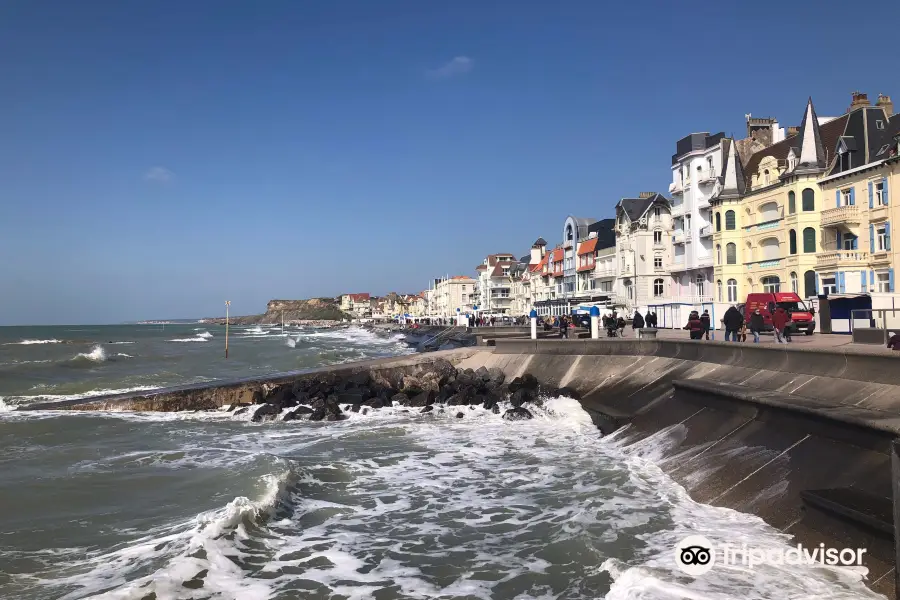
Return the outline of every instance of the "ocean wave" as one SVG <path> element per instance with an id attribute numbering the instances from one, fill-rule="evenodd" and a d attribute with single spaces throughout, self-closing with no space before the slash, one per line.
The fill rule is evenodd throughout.
<path id="1" fill-rule="evenodd" d="M 245 334 L 254 334 L 263 335 L 268 333 L 269 332 L 264 330 L 259 326 L 254 326 L 254 327 L 243 330 Z"/>
<path id="2" fill-rule="evenodd" d="M 110 341 L 112 342 L 107 342 L 108 344 L 113 345 L 135 344 L 137 342 L 131 341 Z"/>
<path id="3" fill-rule="evenodd" d="M 3 344 L 5 345 L 24 345 L 47 344 L 55 344 L 66 343 L 62 340 L 54 339 L 25 339 L 18 342 L 11 342 Z"/>
<path id="4" fill-rule="evenodd" d="M 75 363 L 81 362 L 100 363 L 108 360 L 107 354 L 101 345 L 97 345 L 92 348 L 90 352 L 83 353 L 79 353 L 69 361 Z"/>
<path id="5" fill-rule="evenodd" d="M 183 338 L 166 340 L 169 342 L 185 343 L 192 342 L 205 342 L 209 341 L 210 337 L 200 336 L 202 335 L 198 335 L 191 338 Z"/>
<path id="6" fill-rule="evenodd" d="M 133 358 L 133 355 L 130 355 L 126 353 L 117 353 L 116 356 L 120 357 L 129 358 Z"/>
<path id="7" fill-rule="evenodd" d="M 136 386 L 124 388 L 109 388 L 97 389 L 71 394 L 49 394 L 27 395 L 16 395 L 0 396 L 0 401 L 6 401 L 8 405 L 15 406 L 41 402 L 46 402 L 85 399 L 102 396 L 116 395 L 137 392 L 161 389 L 160 386 Z"/>
<path id="8" fill-rule="evenodd" d="M 299 476 L 289 468 L 282 473 L 263 476 L 263 492 L 255 501 L 243 496 L 237 497 L 222 508 L 202 513 L 188 521 L 156 529 L 121 548 L 107 552 L 88 552 L 84 559 L 64 562 L 65 569 L 57 569 L 56 574 L 77 573 L 72 575 L 56 576 L 43 582 L 65 589 L 78 588 L 62 596 L 62 600 L 74 600 L 97 594 L 105 598 L 174 598 L 191 597 L 263 599 L 269 597 L 269 583 L 246 577 L 242 558 L 247 555 L 243 542 L 259 533 L 280 508 L 289 502 Z M 183 583 L 191 581 L 203 587 L 200 596 L 192 595 Z"/>

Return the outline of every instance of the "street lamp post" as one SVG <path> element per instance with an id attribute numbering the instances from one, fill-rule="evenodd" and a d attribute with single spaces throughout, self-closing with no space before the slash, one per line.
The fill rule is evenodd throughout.
<path id="1" fill-rule="evenodd" d="M 225 358 L 228 359 L 228 341 L 229 319 L 229 308 L 232 301 L 225 301 L 226 311 L 226 320 L 225 343 Z"/>

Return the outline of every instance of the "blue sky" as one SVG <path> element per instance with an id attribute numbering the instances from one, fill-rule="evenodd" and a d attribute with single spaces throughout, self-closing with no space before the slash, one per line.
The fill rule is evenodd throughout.
<path id="1" fill-rule="evenodd" d="M 777 116 L 783 124 L 799 124 L 807 96 L 812 96 L 820 116 L 841 114 L 854 90 L 898 95 L 892 61 L 845 47 L 846 6 L 825 1 L 812 10 L 798 3 L 756 2 L 751 13 L 725 4 L 563 2 L 279 1 L 89 1 L 17 2 L 0 5 L 0 256 L 0 324 L 87 323 L 218 315 L 229 298 L 235 314 L 261 313 L 268 299 L 336 295 L 346 291 L 419 292 L 434 275 L 471 273 L 485 253 L 526 253 L 536 236 L 558 241 L 566 214 L 607 218 L 620 197 L 666 188 L 675 141 L 694 130 L 743 135 L 745 113 Z M 866 21 L 866 40 L 885 40 L 897 33 L 890 18 Z"/>

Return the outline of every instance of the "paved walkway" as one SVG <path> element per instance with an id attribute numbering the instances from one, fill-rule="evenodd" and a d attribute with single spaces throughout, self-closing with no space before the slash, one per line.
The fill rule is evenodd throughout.
<path id="1" fill-rule="evenodd" d="M 894 352 L 881 345 L 859 344 L 852 342 L 852 336 L 848 334 L 823 334 L 816 332 L 812 336 L 800 335 L 793 335 L 791 343 L 786 347 L 813 348 L 832 348 L 860 353 L 883 354 L 890 354 Z M 685 340 L 689 339 L 689 331 L 670 329 L 659 329 L 657 336 L 662 339 L 674 339 Z M 774 333 L 763 333 L 760 337 L 760 344 L 776 345 Z M 710 331 L 710 340 L 725 341 L 725 330 Z M 625 338 L 636 336 L 630 327 L 626 327 Z M 746 344 L 753 344 L 753 336 L 748 332 Z"/>

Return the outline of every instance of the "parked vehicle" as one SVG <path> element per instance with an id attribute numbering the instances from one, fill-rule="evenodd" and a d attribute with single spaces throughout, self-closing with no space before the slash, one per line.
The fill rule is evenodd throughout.
<path id="1" fill-rule="evenodd" d="M 800 297 L 794 293 L 750 293 L 743 308 L 744 319 L 749 323 L 750 315 L 758 308 L 764 319 L 764 326 L 766 331 L 772 331 L 774 328 L 772 324 L 772 315 L 778 306 L 782 307 L 791 314 L 792 324 L 788 327 L 792 333 L 803 332 L 807 335 L 812 335 L 815 329 L 815 313 L 813 309 L 808 308 Z"/>

